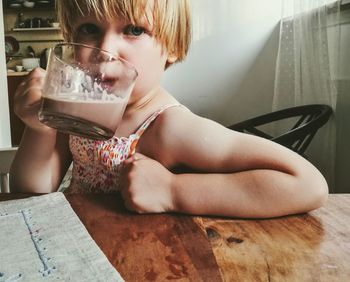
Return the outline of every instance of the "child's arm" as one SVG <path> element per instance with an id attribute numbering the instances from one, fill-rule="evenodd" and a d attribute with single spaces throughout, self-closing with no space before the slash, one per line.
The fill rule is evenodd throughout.
<path id="1" fill-rule="evenodd" d="M 155 155 L 148 154 L 153 158 L 158 160 L 167 167 L 177 164 L 190 168 L 201 173 L 172 174 L 158 163 L 145 157 L 136 156 L 140 160 L 133 161 L 128 167 L 127 191 L 123 190 L 123 195 L 126 200 L 126 204 L 132 209 L 141 212 L 175 211 L 193 214 L 205 214 L 244 217 L 271 217 L 308 211 L 320 207 L 327 198 L 328 189 L 326 181 L 318 170 L 305 159 L 286 148 L 273 142 L 253 136 L 232 131 L 221 126 L 216 123 L 193 115 L 189 113 L 176 118 L 176 123 L 165 120 L 175 118 L 170 114 L 162 116 L 163 121 L 155 121 L 167 125 L 167 134 L 161 135 Z"/>
<path id="2" fill-rule="evenodd" d="M 15 113 L 26 123 L 26 128 L 22 137 L 20 146 L 17 152 L 10 171 L 10 182 L 11 192 L 27 192 L 42 193 L 56 191 L 62 178 L 70 163 L 71 159 L 68 147 L 68 138 L 66 135 L 57 133 L 57 131 L 46 126 L 39 122 L 37 115 L 40 106 L 41 96 L 41 89 L 45 72 L 40 69 L 36 69 L 28 75 L 28 77 L 18 88 L 15 95 Z"/>

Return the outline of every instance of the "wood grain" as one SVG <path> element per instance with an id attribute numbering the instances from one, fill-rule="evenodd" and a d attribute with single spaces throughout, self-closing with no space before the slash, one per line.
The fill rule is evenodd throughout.
<path id="1" fill-rule="evenodd" d="M 83 195 L 70 195 L 67 198 L 93 238 L 126 281 L 222 281 L 218 267 L 210 245 L 205 235 L 194 222 L 191 217 L 178 215 L 136 215 L 125 210 L 119 197 L 108 195 Z"/>
<path id="2" fill-rule="evenodd" d="M 326 206 L 310 213 L 274 219 L 262 220 L 252 220 L 205 218 L 200 217 L 196 218 L 196 222 L 207 234 L 210 241 L 224 281 L 333 281 L 350 281 L 350 195 L 331 195 Z"/>

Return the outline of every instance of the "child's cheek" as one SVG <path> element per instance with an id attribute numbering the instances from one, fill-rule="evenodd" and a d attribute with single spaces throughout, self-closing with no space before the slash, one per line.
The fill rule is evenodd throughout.
<path id="1" fill-rule="evenodd" d="M 147 68 L 139 68 L 138 70 L 137 68 L 138 74 L 138 75 L 134 89 L 134 90 L 138 92 L 147 93 L 153 89 L 159 86 L 161 82 L 161 78 L 162 76 L 163 70 L 150 68 L 146 69 Z"/>

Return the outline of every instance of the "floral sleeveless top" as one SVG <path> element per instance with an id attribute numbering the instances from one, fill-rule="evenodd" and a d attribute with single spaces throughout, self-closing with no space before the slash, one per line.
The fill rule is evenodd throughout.
<path id="1" fill-rule="evenodd" d="M 127 137 L 112 137 L 111 139 L 103 141 L 89 139 L 82 137 L 70 135 L 69 141 L 69 145 L 73 158 L 72 178 L 69 187 L 65 192 L 72 193 L 114 193 L 120 190 L 118 186 L 121 168 L 120 164 L 135 153 L 137 144 L 142 134 L 155 119 L 165 110 L 172 107 L 179 106 L 181 104 L 168 105 L 156 111 L 138 128 L 136 132 Z"/>

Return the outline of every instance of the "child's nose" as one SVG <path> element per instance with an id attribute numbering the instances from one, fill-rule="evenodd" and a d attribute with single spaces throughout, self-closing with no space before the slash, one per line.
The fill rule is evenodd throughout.
<path id="1" fill-rule="evenodd" d="M 114 56 L 119 57 L 122 44 L 122 41 L 120 37 L 116 35 L 110 35 L 106 34 L 102 39 L 99 48 L 109 52 L 114 55 Z"/>

